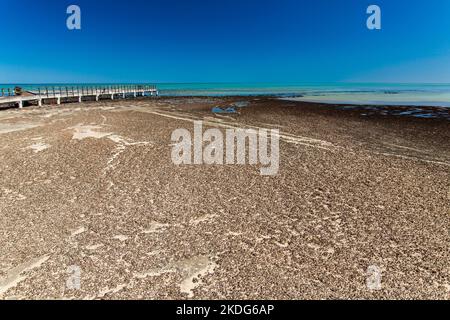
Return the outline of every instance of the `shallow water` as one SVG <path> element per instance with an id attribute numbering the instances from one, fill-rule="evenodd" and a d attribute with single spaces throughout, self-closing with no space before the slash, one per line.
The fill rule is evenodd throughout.
<path id="1" fill-rule="evenodd" d="M 334 103 L 384 105 L 443 106 L 450 107 L 450 84 L 403 84 L 381 83 L 161 83 L 156 85 L 162 96 L 209 96 L 213 97 L 228 96 L 259 96 L 263 95 L 276 96 L 290 100 L 315 102 Z M 12 89 L 17 85 L 26 90 L 32 90 L 38 87 L 65 87 L 78 86 L 91 87 L 106 85 L 128 85 L 126 84 L 90 84 L 16 84 L 0 85 L 0 88 L 8 88 Z"/>
<path id="2" fill-rule="evenodd" d="M 403 106 L 397 107 L 386 105 L 382 106 L 353 105 L 349 106 L 339 106 L 338 108 L 342 110 L 347 110 L 360 111 L 362 116 L 381 115 L 402 116 L 407 117 L 424 118 L 429 119 L 434 118 L 438 118 L 450 120 L 450 110 L 445 107 L 434 107 L 422 106 L 413 107 L 411 106 L 407 107 Z"/>

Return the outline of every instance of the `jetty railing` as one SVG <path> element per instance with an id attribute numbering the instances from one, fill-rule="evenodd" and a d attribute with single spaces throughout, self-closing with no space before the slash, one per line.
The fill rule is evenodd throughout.
<path id="1" fill-rule="evenodd" d="M 23 91 L 22 95 L 31 94 L 38 95 L 42 95 L 47 97 L 66 96 L 90 95 L 99 94 L 119 93 L 126 92 L 134 92 L 147 91 L 149 92 L 157 90 L 155 85 L 119 85 L 97 86 L 93 86 L 50 86 L 34 87 L 31 89 Z M 8 97 L 17 96 L 14 88 L 0 88 L 0 97 Z"/>
<path id="2" fill-rule="evenodd" d="M 14 96 L 14 90 L 10 88 L 1 88 L 0 91 L 0 97 L 7 97 Z"/>
<path id="3" fill-rule="evenodd" d="M 0 88 L 0 103 L 18 103 L 19 107 L 23 107 L 23 101 L 37 101 L 40 106 L 44 99 L 56 99 L 57 104 L 60 104 L 62 99 L 66 99 L 67 102 L 71 100 L 67 98 L 78 98 L 78 102 L 82 102 L 82 97 L 94 97 L 97 101 L 105 95 L 106 95 L 113 99 L 118 96 L 124 98 L 125 98 L 131 94 L 135 98 L 138 96 L 144 96 L 148 95 L 153 96 L 157 96 L 159 93 L 155 85 L 91 85 L 71 86 L 68 85 L 64 86 L 52 86 L 32 87 L 28 89 L 18 88 Z"/>
<path id="4" fill-rule="evenodd" d="M 111 85 L 109 86 L 47 86 L 35 88 L 27 91 L 26 92 L 41 96 L 48 97 L 69 97 L 86 96 L 90 95 L 120 93 L 143 92 L 141 91 L 149 92 L 157 90 L 155 85 Z"/>

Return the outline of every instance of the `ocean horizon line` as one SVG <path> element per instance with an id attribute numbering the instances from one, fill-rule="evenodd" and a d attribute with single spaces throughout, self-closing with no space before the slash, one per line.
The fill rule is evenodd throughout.
<path id="1" fill-rule="evenodd" d="M 125 85 L 156 84 L 167 85 L 206 84 L 251 84 L 258 85 L 300 85 L 450 85 L 450 82 L 399 82 L 367 81 L 310 81 L 298 81 L 300 82 L 292 81 L 281 82 L 279 81 L 212 81 L 211 82 L 205 81 L 179 82 L 159 81 L 116 82 L 82 82 L 78 81 L 70 82 L 59 82 L 8 82 L 0 83 L 0 86 L 5 85 L 9 86 L 14 85 L 69 85 L 67 84 L 74 85 L 76 84 L 83 85 L 89 84 L 94 85 Z"/>

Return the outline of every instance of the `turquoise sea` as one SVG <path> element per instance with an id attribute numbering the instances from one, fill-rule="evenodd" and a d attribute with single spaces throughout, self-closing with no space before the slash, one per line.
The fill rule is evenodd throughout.
<path id="1" fill-rule="evenodd" d="M 152 83 L 156 84 L 162 96 L 247 96 L 270 95 L 277 96 L 281 98 L 303 101 L 353 104 L 410 105 L 443 106 L 450 107 L 450 84 L 404 84 L 382 83 Z M 34 89 L 38 87 L 83 86 L 87 87 L 107 85 L 130 85 L 128 84 L 58 84 L 17 84 L 24 89 Z M 0 88 L 13 88 L 16 84 L 0 84 Z"/>

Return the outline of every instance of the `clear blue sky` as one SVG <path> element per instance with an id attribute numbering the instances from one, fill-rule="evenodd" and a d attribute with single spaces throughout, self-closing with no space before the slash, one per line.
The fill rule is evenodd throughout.
<path id="1" fill-rule="evenodd" d="M 0 0 L 0 83 L 67 82 L 329 82 L 352 81 L 377 82 L 450 82 L 450 0 L 445 0 L 332 0 L 206 0 L 140 0 L 71 0 Z M 371 31 L 366 28 L 366 7 L 371 4 L 378 4 L 382 10 L 382 31 Z M 66 27 L 66 8 L 71 4 L 80 5 L 82 12 L 82 31 L 69 31 Z"/>

